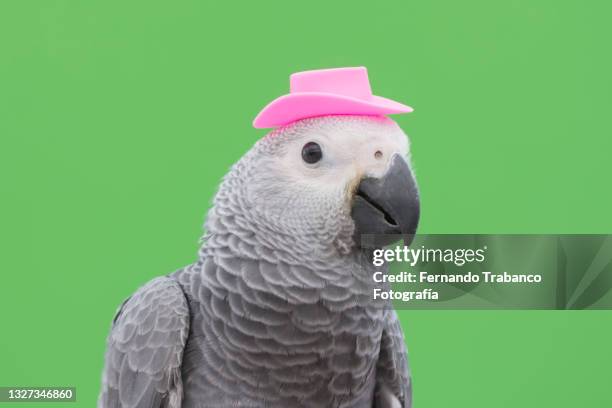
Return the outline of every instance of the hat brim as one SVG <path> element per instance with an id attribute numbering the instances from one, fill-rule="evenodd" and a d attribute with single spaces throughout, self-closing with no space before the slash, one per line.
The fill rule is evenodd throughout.
<path id="1" fill-rule="evenodd" d="M 273 128 L 286 125 L 297 120 L 318 116 L 331 115 L 380 115 L 406 113 L 413 112 L 412 108 L 395 101 L 379 96 L 372 96 L 366 100 L 328 93 L 312 92 L 305 92 L 284 95 L 269 103 L 257 116 L 252 123 L 255 128 Z"/>

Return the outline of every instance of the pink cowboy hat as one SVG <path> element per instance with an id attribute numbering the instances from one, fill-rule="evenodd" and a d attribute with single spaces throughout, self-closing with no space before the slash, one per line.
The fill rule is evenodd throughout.
<path id="1" fill-rule="evenodd" d="M 389 99 L 373 95 L 370 86 L 366 67 L 350 67 L 343 68 L 316 70 L 295 73 L 290 76 L 290 93 L 282 96 L 269 103 L 257 116 L 252 123 L 255 128 L 270 128 L 279 127 L 304 118 L 326 115 L 343 114 L 366 115 L 381 115 L 413 112 L 412 108 Z"/>

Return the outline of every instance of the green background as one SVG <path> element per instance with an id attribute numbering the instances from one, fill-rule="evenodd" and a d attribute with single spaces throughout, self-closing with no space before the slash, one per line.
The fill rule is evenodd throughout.
<path id="1" fill-rule="evenodd" d="M 94 407 L 99 387 L 106 336 L 116 307 L 142 283 L 194 261 L 206 211 L 222 175 L 264 132 L 251 128 L 251 121 L 264 104 L 288 90 L 288 74 L 300 70 L 339 66 L 367 65 L 374 92 L 415 106 L 415 113 L 396 117 L 412 140 L 415 166 L 422 193 L 422 233 L 612 233 L 610 178 L 611 172 L 612 4 L 604 1 L 345 1 L 264 2 L 3 0 L 0 4 L 0 312 L 0 385 L 76 385 L 79 407 Z M 400 313 L 411 355 L 416 407 L 611 407 L 610 384 L 612 316 L 610 312 L 404 311 Z"/>

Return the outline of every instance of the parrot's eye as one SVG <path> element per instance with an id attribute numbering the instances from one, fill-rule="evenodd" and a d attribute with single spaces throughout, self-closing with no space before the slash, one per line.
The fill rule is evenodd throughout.
<path id="1" fill-rule="evenodd" d="M 305 162 L 309 164 L 313 164 L 321 160 L 323 155 L 320 145 L 314 142 L 308 142 L 303 146 L 302 151 L 302 157 Z"/>

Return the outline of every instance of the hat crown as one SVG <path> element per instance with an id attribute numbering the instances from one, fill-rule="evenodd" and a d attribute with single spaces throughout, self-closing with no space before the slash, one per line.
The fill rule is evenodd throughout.
<path id="1" fill-rule="evenodd" d="M 372 97 L 372 93 L 368 77 L 367 69 L 364 67 L 350 67 L 346 68 L 341 68 L 317 70 L 306 71 L 295 73 L 290 76 L 290 93 L 295 94 L 295 93 L 314 92 L 336 94 L 361 99 L 368 99 Z"/>

